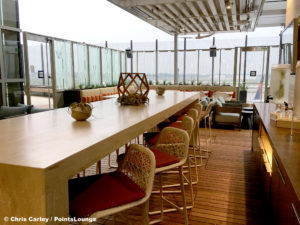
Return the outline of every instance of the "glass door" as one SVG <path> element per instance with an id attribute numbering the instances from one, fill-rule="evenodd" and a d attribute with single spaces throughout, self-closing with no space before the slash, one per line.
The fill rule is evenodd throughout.
<path id="1" fill-rule="evenodd" d="M 27 35 L 24 39 L 24 44 L 25 54 L 26 78 L 26 86 L 27 104 L 33 105 L 34 107 L 47 109 L 50 108 L 54 108 L 53 103 L 53 95 L 54 91 L 52 83 L 51 68 L 50 45 L 46 37 L 37 36 L 31 35 L 33 34 L 28 35 L 26 33 L 23 35 Z"/>
<path id="2" fill-rule="evenodd" d="M 270 51 L 268 47 L 245 47 L 240 49 L 241 53 L 239 63 L 240 61 L 239 70 L 239 78 L 238 78 L 240 90 L 244 87 L 247 91 L 247 102 L 251 103 L 254 102 L 263 102 L 265 98 L 265 92 L 267 89 L 268 83 L 269 77 L 268 79 L 269 71 L 269 51 Z"/>

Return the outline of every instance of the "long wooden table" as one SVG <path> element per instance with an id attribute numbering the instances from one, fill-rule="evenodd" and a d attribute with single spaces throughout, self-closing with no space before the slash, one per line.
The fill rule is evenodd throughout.
<path id="1" fill-rule="evenodd" d="M 53 218 L 48 222 L 31 222 L 27 220 L 26 224 L 68 224 L 68 222 L 53 222 L 54 217 L 68 217 L 68 180 L 81 170 L 86 168 L 136 137 L 199 99 L 199 92 L 166 91 L 164 96 L 158 96 L 151 90 L 149 96 L 149 104 L 138 106 L 121 106 L 113 99 L 93 103 L 94 108 L 92 117 L 84 122 L 76 122 L 68 113 L 66 108 L 59 109 L 0 121 L 0 225 L 6 217 L 28 218 L 33 217 Z M 11 224 L 11 221 L 4 224 Z"/>

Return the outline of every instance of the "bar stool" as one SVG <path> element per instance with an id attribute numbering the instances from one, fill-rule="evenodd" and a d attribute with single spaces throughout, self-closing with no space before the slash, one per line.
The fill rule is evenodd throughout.
<path id="1" fill-rule="evenodd" d="M 211 141 L 212 137 L 211 129 L 212 107 L 214 106 L 215 102 L 213 101 L 209 103 L 206 109 L 200 119 L 200 121 L 203 120 L 204 122 L 205 131 L 204 132 L 205 134 L 206 148 L 201 150 L 207 153 L 206 159 L 207 158 L 209 157 L 208 153 L 212 151 L 211 150 L 210 148 L 212 143 Z"/>
<path id="2" fill-rule="evenodd" d="M 87 177 L 77 178 L 69 180 L 69 200 L 70 216 L 80 218 L 86 217 L 93 218 L 102 218 L 125 210 L 143 204 L 143 220 L 142 224 L 144 225 L 149 224 L 148 210 L 149 206 L 149 198 L 151 194 L 153 184 L 155 168 L 155 158 L 153 153 L 148 149 L 140 145 L 132 144 L 128 149 L 121 163 L 116 172 L 91 176 Z"/>
<path id="3" fill-rule="evenodd" d="M 188 181 L 191 181 L 191 172 L 190 163 L 188 159 L 189 143 L 189 136 L 187 132 L 181 129 L 176 128 L 172 127 L 167 127 L 162 130 L 158 140 L 154 147 L 151 149 L 155 155 L 156 161 L 156 165 L 155 174 L 159 174 L 159 181 L 160 189 L 159 187 L 160 199 L 160 210 L 151 212 L 148 213 L 151 215 L 160 214 L 160 219 L 152 221 L 151 220 L 151 224 L 159 222 L 163 220 L 164 212 L 180 211 L 184 214 L 185 224 L 186 225 L 188 224 L 188 220 L 186 200 L 184 186 L 184 179 L 183 166 L 186 162 L 188 163 L 189 177 Z M 167 171 L 175 169 L 173 168 L 178 168 L 179 173 L 178 173 L 180 181 L 181 193 L 183 204 L 183 206 L 179 206 L 165 197 L 164 195 L 162 179 L 162 174 Z M 192 127 L 194 122 L 192 118 L 187 116 L 183 123 L 190 124 L 190 127 Z M 174 208 L 164 209 L 164 202 L 166 202 Z M 193 199 L 193 190 L 192 183 L 190 182 L 189 183 L 191 190 L 191 195 Z"/>

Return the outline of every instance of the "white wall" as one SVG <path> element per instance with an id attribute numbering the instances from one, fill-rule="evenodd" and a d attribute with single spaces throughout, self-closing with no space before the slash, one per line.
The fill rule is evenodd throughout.
<path id="1" fill-rule="evenodd" d="M 298 0 L 287 0 L 286 17 L 285 26 L 287 27 L 293 19 L 300 16 L 300 1 Z"/>

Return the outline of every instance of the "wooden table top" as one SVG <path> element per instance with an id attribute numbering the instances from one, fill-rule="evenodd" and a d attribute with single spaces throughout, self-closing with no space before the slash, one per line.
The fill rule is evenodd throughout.
<path id="1" fill-rule="evenodd" d="M 144 132 L 156 123 L 160 122 L 198 99 L 200 95 L 199 92 L 188 92 L 166 91 L 164 96 L 157 96 L 154 91 L 150 91 L 148 96 L 150 100 L 148 104 L 137 106 L 121 106 L 117 103 L 116 98 L 93 103 L 94 108 L 92 116 L 86 122 L 77 122 L 68 113 L 67 108 L 63 108 L 19 117 L 0 121 L 0 164 L 13 165 L 43 169 L 60 166 L 66 160 L 72 157 L 79 158 L 83 156 L 82 152 L 89 148 L 96 147 L 101 149 L 102 141 L 107 147 L 111 137 L 116 140 L 120 141 L 119 145 L 124 144 L 129 141 L 125 137 L 123 142 L 122 139 L 124 135 L 132 136 L 136 133 L 130 133 L 134 128 L 135 132 L 139 131 Z M 112 153 L 112 148 L 104 154 Z"/>
<path id="2" fill-rule="evenodd" d="M 264 126 L 273 148 L 276 152 L 282 165 L 285 169 L 286 173 L 289 178 L 292 185 L 299 199 L 300 199 L 300 133 L 290 137 L 290 129 L 286 128 L 278 128 L 271 122 L 270 117 L 270 112 L 275 112 L 275 104 L 269 103 L 255 103 L 255 107 L 260 115 L 263 125 Z"/>

